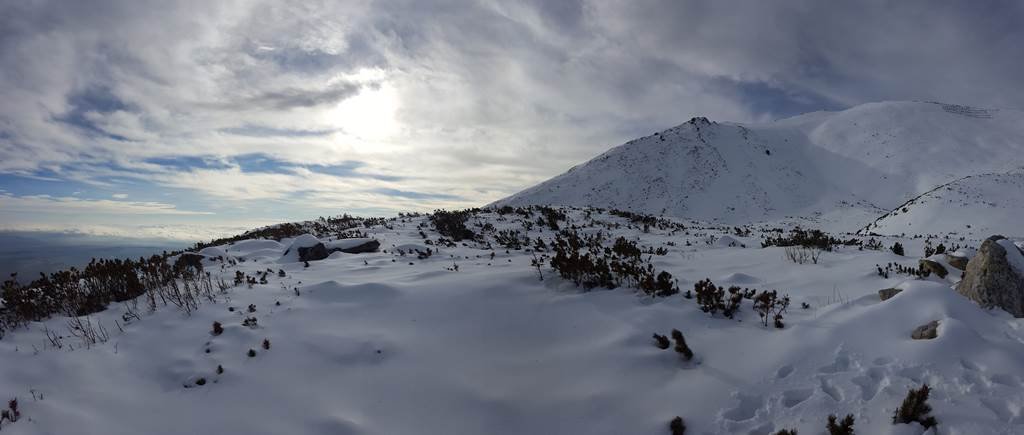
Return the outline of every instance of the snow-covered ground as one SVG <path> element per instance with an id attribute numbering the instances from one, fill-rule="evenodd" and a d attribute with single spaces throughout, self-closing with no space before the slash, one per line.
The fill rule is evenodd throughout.
<path id="1" fill-rule="evenodd" d="M 783 329 L 764 328 L 746 300 L 735 320 L 706 314 L 682 295 L 654 299 L 627 288 L 582 292 L 545 265 L 541 282 L 526 250 L 487 249 L 471 241 L 450 248 L 426 245 L 420 231 L 433 241 L 439 237 L 424 217 L 401 219 L 364 230 L 381 242 L 381 252 L 365 254 L 336 253 L 306 266 L 286 251 L 293 241 L 246 241 L 207 250 L 206 269 L 230 282 L 238 270 L 253 276 L 269 269 L 267 284 L 235 286 L 189 316 L 169 306 L 124 323 L 122 305 L 91 316 L 111 333 L 108 341 L 87 347 L 67 336 L 61 349 L 52 348 L 43 327 L 66 334 L 66 318 L 59 317 L 10 332 L 0 343 L 0 399 L 18 397 L 22 420 L 0 426 L 2 434 L 666 434 L 672 417 L 682 416 L 692 434 L 767 434 L 794 427 L 802 434 L 823 434 L 827 414 L 854 414 L 858 434 L 921 433 L 921 429 L 891 425 L 891 415 L 910 388 L 926 383 L 934 387 L 930 402 L 941 434 L 1024 434 L 1024 321 L 997 310 L 983 310 L 950 288 L 961 274 L 920 279 L 894 273 L 880 278 L 875 267 L 892 262 L 916 268 L 925 240 L 879 238 L 886 247 L 899 240 L 908 256 L 844 246 L 823 254 L 817 264 L 797 264 L 787 260 L 782 247 L 761 248 L 759 229 L 748 236 L 728 235 L 746 247 L 718 242 L 732 230 L 687 222 L 687 231 L 651 230 L 647 233 L 625 219 L 594 211 L 593 220 L 621 225 L 609 232 L 669 253 L 651 256 L 655 268 L 670 271 L 684 291 L 706 277 L 719 285 L 778 290 L 792 298 Z M 684 333 L 699 363 L 684 363 L 674 351 L 655 348 L 652 333 L 667 334 L 675 327 Z M 472 218 L 470 228 L 523 229 L 522 217 L 486 212 Z M 911 330 L 936 319 L 941 322 L 936 340 L 911 340 Z M 569 211 L 571 223 L 597 231 L 581 210 Z M 555 233 L 539 224 L 525 235 L 550 241 Z M 892 286 L 904 291 L 883 303 L 876 291 Z M 977 239 L 932 241 L 978 247 Z M 211 335 L 214 321 L 224 324 L 223 334 Z M 422 260 L 413 251 L 438 250 Z M 255 327 L 242 326 L 248 316 L 256 319 Z"/>

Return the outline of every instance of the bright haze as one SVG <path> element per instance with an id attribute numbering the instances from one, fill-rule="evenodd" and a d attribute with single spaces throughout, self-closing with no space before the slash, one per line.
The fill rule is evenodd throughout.
<path id="1" fill-rule="evenodd" d="M 762 122 L 818 110 L 836 110 L 883 99 L 937 101 L 995 109 L 1024 107 L 1022 3 L 915 2 L 547 1 L 63 1 L 9 1 L 0 3 L 0 228 L 194 240 L 241 231 L 258 225 L 344 213 L 363 215 L 481 206 L 538 183 L 619 143 L 702 116 L 721 121 Z"/>

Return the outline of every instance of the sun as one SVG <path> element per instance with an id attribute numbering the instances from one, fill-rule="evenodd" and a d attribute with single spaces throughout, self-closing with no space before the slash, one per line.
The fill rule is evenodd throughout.
<path id="1" fill-rule="evenodd" d="M 398 94 L 393 85 L 384 82 L 374 87 L 365 87 L 356 95 L 346 99 L 330 110 L 325 115 L 327 123 L 340 130 L 344 135 L 367 141 L 377 141 L 384 140 L 393 136 L 398 132 L 398 123 L 394 117 L 399 104 Z"/>

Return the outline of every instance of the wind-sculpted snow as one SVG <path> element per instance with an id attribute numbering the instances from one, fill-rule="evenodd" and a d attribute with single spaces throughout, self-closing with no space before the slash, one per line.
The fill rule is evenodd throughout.
<path id="1" fill-rule="evenodd" d="M 685 124 L 625 143 L 554 178 L 499 201 L 494 205 L 521 205 L 540 204 L 600 207 L 737 224 L 761 221 L 807 219 L 814 225 L 841 231 L 855 231 L 929 190 L 965 177 L 1012 171 L 1024 167 L 1024 112 L 1013 110 L 988 110 L 940 103 L 889 102 L 860 105 L 841 112 L 818 112 L 765 124 L 736 124 L 695 118 Z M 909 230 L 899 226 L 877 225 L 876 232 L 894 231 L 923 234 L 966 230 L 966 214 L 949 213 L 946 207 L 910 211 L 919 226 Z M 985 230 L 969 233 L 982 238 L 989 229 L 997 229 L 1018 216 L 1016 209 L 994 209 L 968 217 Z M 1005 186 L 994 194 L 986 191 L 982 197 L 947 197 L 950 202 L 968 201 L 1022 204 L 1019 187 Z"/>
<path id="2" fill-rule="evenodd" d="M 839 244 L 822 254 L 818 264 L 789 262 L 782 247 L 760 247 L 763 237 L 781 235 L 764 226 L 727 227 L 686 220 L 657 220 L 586 209 L 565 209 L 560 228 L 634 241 L 657 269 L 670 272 L 684 292 L 709 276 L 722 284 L 778 291 L 793 298 L 782 329 L 764 327 L 746 299 L 732 319 L 706 313 L 683 293 L 654 299 L 632 288 L 581 290 L 543 263 L 539 271 L 532 263 L 550 252 L 499 248 L 494 236 L 507 229 L 551 247 L 555 234 L 536 211 L 473 212 L 465 225 L 476 235 L 459 243 L 444 242 L 425 216 L 403 217 L 365 228 L 365 236 L 381 241 L 380 252 L 333 256 L 306 264 L 281 258 L 293 241 L 242 240 L 214 247 L 225 256 L 203 258 L 204 270 L 230 286 L 189 314 L 160 303 L 149 313 L 141 296 L 136 318 L 124 317 L 132 305 L 117 303 L 90 318 L 109 329 L 109 338 L 87 346 L 67 332 L 68 318 L 60 315 L 8 331 L 0 343 L 0 399 L 18 398 L 23 418 L 2 427 L 3 434 L 281 434 L 663 434 L 674 415 L 684 417 L 689 434 L 769 434 L 787 427 L 809 434 L 822 433 L 828 414 L 855 415 L 857 434 L 922 433 L 918 428 L 891 425 L 891 415 L 909 389 L 928 382 L 940 433 L 1021 433 L 1024 429 L 1024 323 L 1002 311 L 982 309 L 951 289 L 959 276 L 917 278 L 894 273 L 887 278 L 875 274 L 876 266 L 892 263 L 915 268 L 924 239 L 877 237 L 886 247 L 900 241 L 908 256 Z M 655 347 L 651 334 L 667 335 L 680 329 L 699 363 L 684 363 L 676 352 Z M 937 338 L 912 341 L 912 330 L 938 320 Z M 978 239 L 936 238 L 952 250 L 978 246 Z M 883 303 L 876 292 L 885 287 L 903 290 Z M 237 274 L 266 279 L 230 285 Z M 45 331 L 61 334 L 58 349 Z M 740 246 L 719 245 L 725 235 Z M 348 243 L 319 236 L 321 243 Z"/>

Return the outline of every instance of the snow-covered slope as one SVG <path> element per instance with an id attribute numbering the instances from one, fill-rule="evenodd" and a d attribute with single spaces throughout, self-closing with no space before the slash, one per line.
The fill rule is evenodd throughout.
<path id="1" fill-rule="evenodd" d="M 968 176 L 934 188 L 886 214 L 864 228 L 862 233 L 901 234 L 958 234 L 974 236 L 988 234 L 1020 235 L 1024 229 L 1024 172 L 1013 172 Z"/>
<path id="2" fill-rule="evenodd" d="M 737 224 L 796 216 L 836 215 L 832 229 L 856 230 L 888 211 L 937 186 L 970 175 L 1007 171 L 1024 166 L 1024 112 L 1013 110 L 988 110 L 929 102 L 888 102 L 867 104 L 838 112 L 817 112 L 766 124 L 719 123 L 697 117 L 679 126 L 623 144 L 563 174 L 499 201 L 493 205 L 553 204 L 623 209 L 661 215 L 679 216 Z"/>

